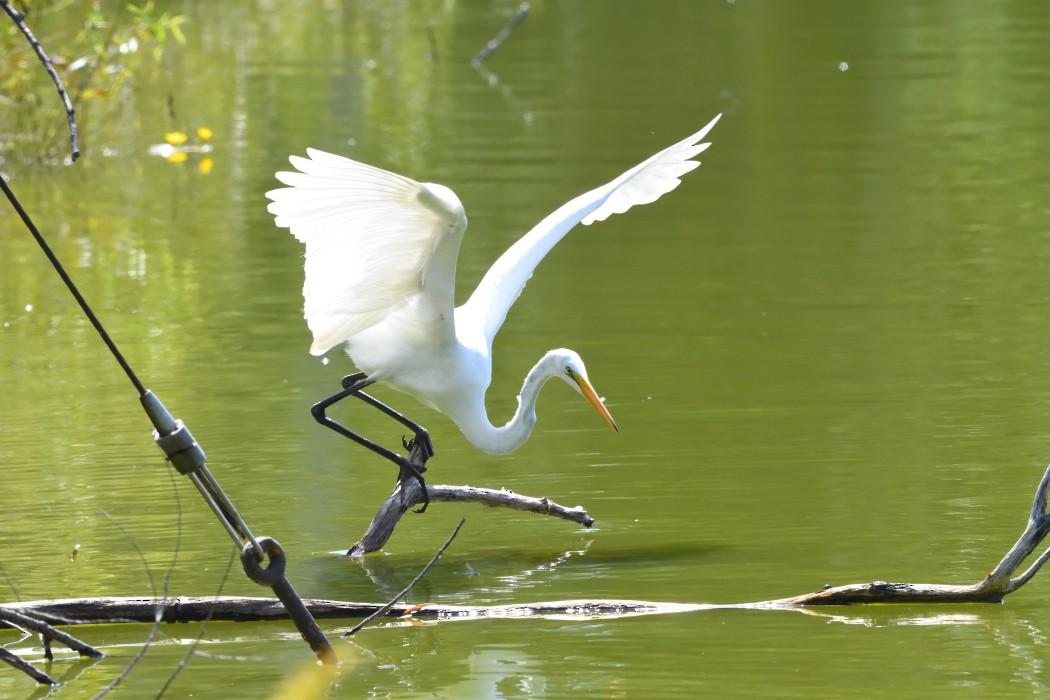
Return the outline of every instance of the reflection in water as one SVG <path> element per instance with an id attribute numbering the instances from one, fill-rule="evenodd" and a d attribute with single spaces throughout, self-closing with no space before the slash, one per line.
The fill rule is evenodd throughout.
<path id="1" fill-rule="evenodd" d="M 520 646 L 497 649 L 480 649 L 471 651 L 462 663 L 465 667 L 462 679 L 439 689 L 452 697 L 494 698 L 499 697 L 542 697 L 547 689 L 544 667 L 541 661 L 533 657 Z"/>
<path id="2" fill-rule="evenodd" d="M 559 566 L 573 558 L 585 555 L 593 541 L 589 539 L 584 541 L 581 549 L 566 551 L 540 559 L 533 552 L 527 555 L 534 563 L 513 573 L 503 572 L 510 560 L 487 559 L 483 562 L 466 560 L 448 575 L 466 575 L 472 578 L 479 577 L 477 581 L 471 581 L 470 597 L 475 600 L 478 593 L 499 594 L 509 594 L 529 586 L 528 581 L 534 577 L 553 574 Z M 379 596 L 392 596 L 404 588 L 419 571 L 409 569 L 388 557 L 373 556 L 347 558 L 363 569 L 368 577 L 375 585 Z M 492 580 L 500 581 L 500 585 L 491 585 Z"/>

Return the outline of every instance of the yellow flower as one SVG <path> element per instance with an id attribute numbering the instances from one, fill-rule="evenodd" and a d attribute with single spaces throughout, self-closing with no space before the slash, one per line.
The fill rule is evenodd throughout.
<path id="1" fill-rule="evenodd" d="M 212 170 L 213 165 L 213 161 L 210 157 L 205 157 L 200 161 L 199 166 L 199 172 L 204 175 L 209 174 Z"/>
<path id="2" fill-rule="evenodd" d="M 165 134 L 165 141 L 174 146 L 180 145 L 186 142 L 188 138 L 186 134 L 182 132 L 174 131 Z"/>
<path id="3" fill-rule="evenodd" d="M 173 163 L 181 163 L 185 162 L 188 158 L 187 152 L 179 150 L 172 153 L 167 157 L 167 161 Z"/>
<path id="4" fill-rule="evenodd" d="M 206 141 L 212 138 L 213 134 L 212 130 L 206 127 L 201 127 L 197 129 L 197 135 L 201 140 Z"/>

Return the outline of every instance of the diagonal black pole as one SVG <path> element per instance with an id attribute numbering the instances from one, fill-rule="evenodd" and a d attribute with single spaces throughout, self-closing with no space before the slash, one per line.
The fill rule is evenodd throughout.
<path id="1" fill-rule="evenodd" d="M 140 396 L 144 396 L 148 391 L 139 380 L 124 357 L 78 289 L 46 241 L 17 198 L 4 178 L 0 176 L 0 186 L 15 210 L 87 317 L 101 337 L 132 383 Z"/>
<path id="2" fill-rule="evenodd" d="M 250 568 L 261 570 L 269 576 L 266 582 L 289 611 L 300 633 L 323 662 L 334 664 L 337 660 L 329 642 L 284 575 L 284 556 L 279 544 L 269 538 L 256 538 L 207 467 L 204 453 L 182 421 L 174 418 L 159 399 L 142 384 L 11 189 L 4 178 L 0 176 L 0 187 L 9 201 L 93 326 L 134 386 L 144 410 L 154 426 L 153 437 L 174 467 L 192 481 L 232 538 L 239 546 L 243 544 L 242 557 L 246 572 L 251 578 Z M 71 135 L 73 161 L 79 156 L 74 111 L 62 83 L 42 47 L 25 24 L 24 15 L 13 8 L 7 0 L 0 0 L 0 5 L 15 22 L 32 46 L 57 87 L 66 109 Z M 269 555 L 271 567 L 262 570 L 259 565 Z M 259 540 L 265 540 L 270 547 L 265 552 Z"/>
<path id="3" fill-rule="evenodd" d="M 5 180 L 0 176 L 0 187 L 9 200 L 93 325 L 138 391 L 141 404 L 154 426 L 153 437 L 172 464 L 179 472 L 189 477 L 237 545 L 244 543 L 243 562 L 250 553 L 256 564 L 272 553 L 263 549 L 260 540 L 268 540 L 283 555 L 279 545 L 268 538 L 256 538 L 207 467 L 205 454 L 183 422 L 174 418 L 155 394 L 144 387 L 77 288 L 36 226 L 22 206 Z M 336 663 L 336 657 L 329 642 L 284 576 L 282 559 L 280 568 L 275 567 L 271 576 L 275 581 L 263 584 L 270 585 L 292 615 L 293 620 L 302 635 L 324 663 Z M 245 563 L 247 575 L 251 576 Z"/>

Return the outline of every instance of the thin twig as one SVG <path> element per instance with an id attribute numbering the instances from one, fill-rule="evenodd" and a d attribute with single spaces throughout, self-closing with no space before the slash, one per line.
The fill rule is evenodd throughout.
<path id="1" fill-rule="evenodd" d="M 149 582 L 151 592 L 155 597 L 157 593 L 156 584 L 152 574 L 151 568 L 144 554 L 135 539 L 128 530 L 124 528 L 122 524 L 104 509 L 100 509 L 100 512 L 121 532 L 137 554 L 143 566 Z"/>
<path id="2" fill-rule="evenodd" d="M 76 161 L 80 155 L 76 124 L 73 106 L 60 78 L 54 68 L 53 64 L 41 45 L 25 23 L 25 15 L 12 7 L 8 0 L 0 0 L 0 6 L 4 9 L 27 39 L 54 83 L 65 108 L 69 126 L 71 145 L 72 161 Z"/>
<path id="3" fill-rule="evenodd" d="M 176 535 L 172 559 L 164 578 L 163 595 L 155 610 L 154 619 L 154 625 L 143 646 L 116 678 L 91 699 L 96 700 L 106 695 L 124 680 L 144 656 L 158 633 L 163 619 L 163 612 L 169 591 L 170 579 L 176 565 L 181 548 L 182 526 L 182 511 L 177 482 L 173 470 L 167 470 L 172 486 L 176 516 Z M 153 576 L 143 556 L 143 561 L 146 566 L 151 585 L 153 585 Z M 136 551 L 140 551 L 133 539 L 132 543 Z"/>
<path id="4" fill-rule="evenodd" d="M 425 25 L 428 38 L 431 48 L 431 58 L 435 63 L 439 62 L 439 57 L 438 48 L 433 28 L 433 23 L 429 21 Z"/>
<path id="5" fill-rule="evenodd" d="M 491 40 L 482 49 L 470 62 L 476 69 L 484 61 L 499 49 L 509 36 L 527 16 L 530 8 L 529 2 L 523 2 L 516 13 L 502 30 Z"/>
<path id="6" fill-rule="evenodd" d="M 16 601 L 21 601 L 20 591 L 8 574 L 2 564 L 0 562 L 0 572 L 11 591 Z"/>
<path id="7" fill-rule="evenodd" d="M 204 620 L 197 636 L 171 673 L 155 697 L 156 700 L 162 697 L 175 679 L 188 663 L 189 658 L 195 654 L 199 645 L 205 634 L 216 608 L 212 606 Z M 215 594 L 215 599 L 218 599 L 228 579 L 238 552 L 231 549 L 231 555 L 225 572 L 220 582 L 218 589 Z"/>
<path id="8" fill-rule="evenodd" d="M 448 502 L 464 502 L 479 503 L 487 506 L 514 509 L 561 518 L 590 528 L 595 520 L 582 506 L 569 507 L 563 506 L 545 497 L 531 497 L 509 491 L 468 486 L 438 485 L 428 485 L 427 490 L 431 503 Z M 399 484 L 391 495 L 379 508 L 364 535 L 346 551 L 348 555 L 356 556 L 380 550 L 391 537 L 401 517 L 413 506 L 423 502 L 423 493 L 417 481 L 413 479 L 404 484 Z"/>
<path id="9" fill-rule="evenodd" d="M 445 543 L 436 553 L 432 559 L 406 587 L 385 605 L 363 620 L 349 631 L 345 633 L 342 637 L 351 636 L 366 625 L 372 620 L 388 611 L 399 601 L 412 590 L 412 589 L 423 577 L 429 570 L 440 558 L 454 539 L 465 522 L 465 518 L 462 518 Z"/>

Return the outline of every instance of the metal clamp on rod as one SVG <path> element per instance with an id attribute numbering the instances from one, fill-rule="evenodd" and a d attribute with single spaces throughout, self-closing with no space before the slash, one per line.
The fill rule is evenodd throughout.
<path id="1" fill-rule="evenodd" d="M 330 643 L 285 575 L 286 561 L 284 550 L 275 539 L 263 536 L 259 540 L 265 550 L 269 563 L 265 568 L 254 556 L 250 545 L 244 545 L 241 554 L 242 564 L 246 574 L 252 581 L 260 585 L 270 587 L 284 606 L 302 636 L 323 663 L 336 663 L 337 659 Z"/>
<path id="2" fill-rule="evenodd" d="M 204 466 L 206 457 L 202 449 L 181 420 L 175 419 L 176 429 L 167 435 L 161 435 L 157 430 L 153 431 L 153 438 L 179 473 L 186 475 Z"/>
<path id="3" fill-rule="evenodd" d="M 335 653 L 327 639 L 285 575 L 285 552 L 275 540 L 265 537 L 256 539 L 241 516 L 206 466 L 204 453 L 181 420 L 175 419 L 152 391 L 146 390 L 139 396 L 143 407 L 155 427 L 153 437 L 174 467 L 192 481 L 241 551 L 241 558 L 246 574 L 258 584 L 270 586 L 289 614 L 300 633 L 323 663 L 336 663 Z M 261 564 L 268 556 L 271 564 L 264 569 Z"/>
<path id="4" fill-rule="evenodd" d="M 139 397 L 144 409 L 155 427 L 153 434 L 155 440 L 168 459 L 179 472 L 189 477 L 227 530 L 233 540 L 239 548 L 246 540 L 252 547 L 261 562 L 265 556 L 264 551 L 242 517 L 207 468 L 205 454 L 181 420 L 175 419 L 152 391 L 147 390 Z"/>

